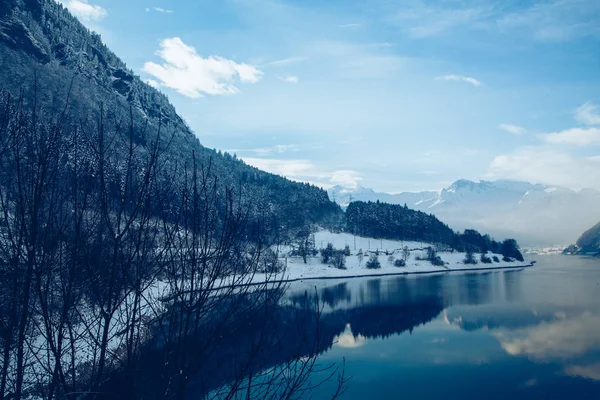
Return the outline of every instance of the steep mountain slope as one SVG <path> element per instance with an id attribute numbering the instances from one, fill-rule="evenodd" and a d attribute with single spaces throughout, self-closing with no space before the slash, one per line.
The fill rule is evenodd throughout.
<path id="1" fill-rule="evenodd" d="M 590 226 L 590 221 L 600 220 L 600 210 L 597 206 L 600 202 L 600 192 L 588 189 L 577 192 L 569 189 L 525 182 L 503 180 L 474 182 L 467 180 L 460 180 L 437 192 L 402 193 L 396 194 L 378 193 L 366 188 L 346 189 L 337 186 L 329 190 L 330 197 L 343 206 L 347 205 L 350 200 L 374 201 L 378 200 L 396 204 L 406 205 L 410 208 L 432 213 L 455 229 L 475 228 L 500 237 L 513 236 L 526 245 L 549 244 L 561 244 L 573 242 L 583 230 Z"/>
<path id="2" fill-rule="evenodd" d="M 563 254 L 574 254 L 595 255 L 600 256 L 600 222 L 588 230 L 583 233 L 577 240 L 576 245 L 571 245 L 566 249 L 564 250 Z"/>
<path id="3" fill-rule="evenodd" d="M 130 123 L 130 109 L 135 128 L 137 145 L 146 146 L 145 138 L 138 134 L 146 123 L 155 130 L 160 125 L 167 136 L 174 135 L 167 154 L 171 163 L 189 163 L 194 152 L 199 164 L 212 166 L 212 171 L 223 187 L 243 187 L 245 195 L 265 218 L 276 219 L 278 225 L 293 228 L 308 222 L 324 223 L 339 219 L 341 214 L 339 207 L 330 201 L 325 191 L 315 186 L 292 182 L 284 178 L 258 170 L 229 155 L 205 148 L 168 101 L 167 97 L 145 83 L 102 43 L 100 36 L 88 30 L 60 4 L 52 0 L 1 0 L 0 5 L 0 88 L 16 96 L 23 92 L 25 105 L 35 102 L 48 112 L 58 114 L 68 105 L 71 122 L 93 125 L 102 112 L 107 130 L 115 130 Z"/>
<path id="4" fill-rule="evenodd" d="M 367 202 L 357 201 L 349 204 L 346 213 L 346 223 L 348 232 L 356 235 L 380 239 L 407 241 L 416 241 L 433 243 L 437 250 L 448 250 L 452 249 L 463 252 L 478 253 L 484 253 L 490 251 L 501 254 L 507 259 L 525 260 L 515 239 L 506 239 L 502 242 L 498 242 L 488 235 L 483 235 L 472 229 L 467 229 L 462 233 L 455 232 L 433 215 L 420 211 L 411 210 L 406 206 L 377 202 Z M 429 256 L 433 264 L 436 255 L 432 253 Z"/>
<path id="5" fill-rule="evenodd" d="M 587 231 L 583 233 L 577 241 L 577 245 L 580 247 L 583 252 L 593 252 L 600 253 L 600 222 Z"/>

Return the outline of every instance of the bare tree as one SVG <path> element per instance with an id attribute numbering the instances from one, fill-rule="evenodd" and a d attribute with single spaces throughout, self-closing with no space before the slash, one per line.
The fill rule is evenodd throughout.
<path id="1" fill-rule="evenodd" d="M 222 343 L 250 318 L 261 322 L 248 353 L 235 355 L 247 359 L 220 389 L 227 399 L 262 393 L 274 398 L 287 398 L 311 387 L 308 377 L 317 367 L 318 347 L 306 339 L 301 350 L 284 359 L 267 375 L 260 361 L 261 351 L 283 345 L 285 337 L 274 338 L 269 325 L 272 309 L 277 309 L 286 287 L 277 276 L 281 268 L 271 240 L 279 236 L 266 232 L 260 215 L 253 214 L 241 187 L 231 188 L 221 186 L 210 161 L 201 165 L 193 154 L 189 163 L 168 162 L 165 156 L 171 141 L 161 125 L 152 128 L 134 123 L 132 111 L 129 122 L 109 121 L 102 108 L 94 125 L 68 118 L 68 102 L 60 115 L 45 114 L 35 102 L 29 109 L 23 101 L 0 92 L 0 396 L 18 399 L 31 395 L 49 399 L 101 395 L 113 377 L 120 374 L 138 379 L 143 368 L 142 356 L 147 342 L 160 341 L 164 363 L 160 370 L 165 383 L 159 397 L 182 398 L 192 375 L 202 374 L 207 361 L 219 353 Z M 309 233 L 305 242 L 307 250 L 313 239 Z"/>

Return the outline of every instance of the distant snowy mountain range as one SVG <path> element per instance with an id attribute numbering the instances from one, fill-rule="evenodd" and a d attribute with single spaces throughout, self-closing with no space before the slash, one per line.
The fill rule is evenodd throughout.
<path id="1" fill-rule="evenodd" d="M 336 186 L 328 190 L 330 199 L 345 207 L 352 201 L 378 201 L 395 204 L 405 204 L 410 208 L 433 214 L 456 230 L 472 228 L 489 233 L 497 238 L 514 237 L 524 246 L 557 245 L 573 243 L 581 232 L 589 228 L 600 219 L 600 192 L 592 189 L 577 191 L 560 187 L 510 180 L 482 181 L 458 180 L 448 187 L 438 191 L 408 192 L 393 194 L 376 192 L 371 189 L 358 186 L 352 189 Z"/>

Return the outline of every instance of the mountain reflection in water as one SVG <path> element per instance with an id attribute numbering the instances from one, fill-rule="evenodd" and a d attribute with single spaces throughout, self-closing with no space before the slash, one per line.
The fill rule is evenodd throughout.
<path id="1" fill-rule="evenodd" d="M 539 258 L 536 267 L 522 270 L 458 275 L 450 274 L 422 277 L 391 277 L 374 280 L 350 281 L 336 285 L 329 282 L 320 282 L 318 291 L 332 314 L 341 314 L 347 323 L 332 349 L 320 358 L 324 361 L 346 358 L 347 374 L 352 376 L 345 399 L 367 398 L 377 388 L 378 398 L 507 398 L 561 398 L 600 399 L 600 271 L 600 260 L 572 257 L 547 256 Z M 392 323 L 395 317 L 377 313 L 390 307 L 408 314 L 414 312 L 409 336 Z M 427 304 L 441 306 L 442 310 L 433 317 L 426 314 Z M 292 287 L 289 292 L 291 300 L 300 287 Z M 318 399 L 323 392 L 317 391 L 312 395 Z M 403 305 L 410 305 L 411 311 L 401 309 Z M 369 310 L 362 315 L 359 310 Z"/>
<path id="2" fill-rule="evenodd" d="M 206 357 L 198 360 L 185 397 L 198 400 L 236 379 L 245 372 L 271 371 L 276 367 L 315 356 L 321 365 L 341 364 L 345 359 L 346 375 L 351 377 L 344 399 L 363 399 L 373 395 L 376 387 L 378 398 L 460 399 L 471 398 L 517 399 L 548 398 L 600 399 L 600 261 L 573 257 L 540 257 L 535 268 L 468 274 L 441 274 L 426 276 L 403 276 L 340 280 L 315 280 L 292 283 L 280 302 L 260 310 L 235 323 Z M 149 394 L 162 386 L 160 374 L 162 359 L 159 342 L 146 350 L 142 363 L 147 372 L 144 377 Z M 335 379 L 299 396 L 309 398 L 329 398 Z M 331 373 L 328 369 L 309 378 L 319 383 Z M 190 345 L 202 345 L 202 337 L 197 337 Z"/>

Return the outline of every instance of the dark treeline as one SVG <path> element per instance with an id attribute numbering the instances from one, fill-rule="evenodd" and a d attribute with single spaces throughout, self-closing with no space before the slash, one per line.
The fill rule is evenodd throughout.
<path id="1" fill-rule="evenodd" d="M 445 246 L 461 252 L 484 253 L 489 251 L 522 261 L 523 257 L 519 250 L 517 242 L 513 239 L 507 239 L 502 242 L 498 242 L 486 234 L 482 234 L 472 229 L 468 229 L 461 233 L 454 232 L 450 227 L 439 220 L 434 215 L 409 209 L 406 205 L 403 206 L 378 202 L 367 202 L 357 201 L 349 204 L 346 211 L 346 226 L 349 232 L 358 235 L 385 239 L 427 242 Z"/>
<path id="2" fill-rule="evenodd" d="M 105 382 L 117 371 L 134 376 L 140 367 L 140 349 L 151 337 L 160 342 L 166 364 L 163 377 L 169 382 L 160 398 L 182 398 L 192 371 L 197 370 L 237 320 L 277 302 L 282 292 L 281 284 L 271 282 L 268 274 L 255 286 L 248 286 L 258 272 L 265 272 L 264 259 L 273 238 L 263 223 L 269 213 L 256 213 L 255 198 L 248 198 L 241 186 L 226 186 L 214 172 L 212 163 L 200 164 L 193 149 L 185 162 L 169 158 L 173 135 L 160 126 L 134 124 L 132 111 L 129 121 L 107 122 L 101 106 L 98 119 L 73 123 L 67 103 L 62 113 L 49 112 L 34 98 L 27 103 L 4 92 L 0 93 L 0 397 L 19 399 L 28 397 L 57 398 L 113 398 L 117 395 L 103 392 Z M 282 387 L 295 391 L 304 388 L 314 359 L 308 358 L 308 366 L 284 375 L 295 384 L 275 379 L 262 383 L 266 391 Z M 225 397 L 237 397 L 250 389 L 242 383 L 260 371 L 248 370 L 224 392 Z M 203 332 L 203 346 L 192 351 L 188 340 Z M 248 292 L 257 293 L 251 301 L 242 301 Z"/>
<path id="3" fill-rule="evenodd" d="M 454 237 L 454 231 L 434 216 L 420 211 L 412 210 L 405 206 L 395 205 L 379 202 L 367 202 L 357 201 L 349 204 L 346 211 L 346 220 L 349 231 L 354 234 L 377 238 L 418 241 L 433 243 L 440 243 L 451 244 Z"/>

